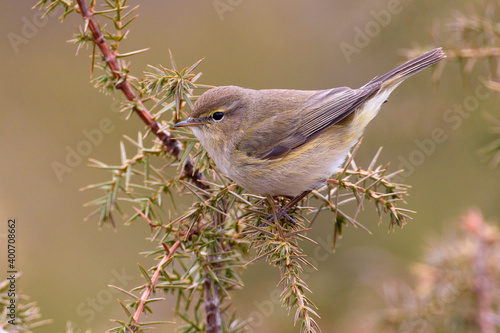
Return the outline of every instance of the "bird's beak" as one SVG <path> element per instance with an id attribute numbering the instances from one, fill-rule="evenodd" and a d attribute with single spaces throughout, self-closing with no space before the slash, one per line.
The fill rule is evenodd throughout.
<path id="1" fill-rule="evenodd" d="M 190 118 L 175 124 L 174 127 L 188 127 L 200 125 L 205 123 L 202 120 L 190 117 Z"/>

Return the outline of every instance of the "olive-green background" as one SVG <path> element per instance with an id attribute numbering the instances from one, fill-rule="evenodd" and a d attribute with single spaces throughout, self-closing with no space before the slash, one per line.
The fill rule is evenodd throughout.
<path id="1" fill-rule="evenodd" d="M 149 229 L 139 221 L 127 228 L 118 222 L 117 232 L 107 227 L 99 230 L 94 220 L 83 222 L 90 210 L 81 205 L 97 196 L 96 192 L 80 192 L 80 187 L 107 179 L 108 174 L 86 167 L 88 156 L 111 164 L 119 162 L 119 144 L 123 134 L 134 135 L 144 127 L 136 117 L 124 121 L 111 97 L 100 94 L 89 82 L 90 65 L 88 49 L 75 56 L 75 46 L 67 43 L 82 22 L 80 16 L 72 15 L 62 24 L 54 17 L 40 21 L 31 1 L 1 1 L 0 6 L 0 96 L 1 100 L 0 141 L 0 216 L 1 268 L 4 275 L 6 220 L 17 218 L 17 265 L 24 275 L 18 283 L 20 289 L 38 303 L 45 318 L 53 318 L 54 324 L 37 332 L 63 332 L 66 320 L 72 321 L 81 332 L 88 328 L 100 333 L 112 326 L 108 318 L 125 318 L 115 298 L 125 298 L 110 292 L 106 286 L 111 283 L 128 290 L 142 281 L 136 263 L 151 264 L 138 253 L 151 248 L 148 242 Z M 402 62 L 398 50 L 417 44 L 431 45 L 430 29 L 435 21 L 445 23 L 454 12 L 464 8 L 466 1 L 385 1 L 308 1 L 220 0 L 231 8 L 221 14 L 216 8 L 217 1 L 130 1 L 130 6 L 141 5 L 128 40 L 122 44 L 122 52 L 148 47 L 151 51 L 131 59 L 133 74 L 139 75 L 148 64 L 169 66 L 168 49 L 172 50 L 179 67 L 188 66 L 203 57 L 201 82 L 214 85 L 237 85 L 254 88 L 324 89 L 343 85 L 358 87 Z M 457 63 L 447 64 L 439 86 L 431 88 L 431 69 L 421 73 L 399 86 L 367 131 L 357 161 L 365 167 L 380 145 L 384 147 L 380 159 L 383 164 L 392 160 L 392 171 L 400 167 L 401 159 L 424 157 L 405 180 L 413 186 L 407 207 L 418 212 L 405 229 L 387 233 L 387 221 L 378 227 L 372 205 L 367 204 L 360 221 L 372 231 L 372 235 L 348 226 L 335 254 L 314 246 L 308 246 L 308 253 L 320 270 L 308 273 L 307 281 L 313 291 L 311 298 L 319 307 L 320 323 L 324 332 L 352 332 L 383 306 L 383 284 L 410 277 L 409 266 L 420 259 L 429 237 L 435 237 L 451 226 L 470 207 L 480 207 L 488 219 L 496 220 L 500 215 L 498 200 L 498 170 L 492 169 L 478 154 L 478 149 L 493 139 L 483 114 L 499 109 L 496 96 L 484 99 L 456 129 L 444 116 L 456 105 L 462 105 L 479 84 L 478 76 L 487 73 L 481 65 L 464 84 Z M 293 317 L 272 301 L 280 273 L 262 261 L 249 267 L 244 274 L 245 289 L 232 294 L 241 319 L 251 314 L 263 323 L 254 323 L 254 332 L 298 332 L 298 327 L 293 328 Z M 112 131 L 103 135 L 102 142 L 91 146 L 91 153 L 58 180 L 53 168 L 53 162 L 65 163 L 68 148 L 75 149 L 86 140 L 83 132 L 98 129 L 102 120 L 108 118 Z M 332 239 L 331 217 L 326 214 L 315 225 L 310 236 L 322 243 Z M 342 52 L 340 43 L 354 45 L 358 31 L 369 28 L 372 36 L 348 61 Z M 441 128 L 446 138 L 425 156 L 415 141 L 428 143 L 435 128 Z M 373 15 L 390 8 L 390 2 L 402 10 L 380 25 Z M 158 318 L 171 319 L 172 303 L 158 309 Z M 25 39 L 15 47 L 11 41 L 14 35 Z M 167 325 L 157 331 L 170 332 L 176 325 Z"/>

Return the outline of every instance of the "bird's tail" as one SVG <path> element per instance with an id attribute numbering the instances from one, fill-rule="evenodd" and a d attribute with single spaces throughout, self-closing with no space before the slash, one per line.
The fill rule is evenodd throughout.
<path id="1" fill-rule="evenodd" d="M 403 81 L 409 77 L 438 62 L 447 57 L 442 50 L 442 48 L 438 48 L 427 52 L 422 55 L 407 62 L 381 76 L 375 78 L 367 84 L 367 86 L 373 84 L 380 84 L 382 89 L 383 88 L 392 90 Z"/>
<path id="2" fill-rule="evenodd" d="M 376 116 L 381 106 L 387 99 L 393 90 L 402 82 L 409 77 L 432 65 L 446 57 L 441 48 L 439 48 L 428 52 L 416 58 L 409 61 L 381 76 L 375 78 L 363 87 L 373 92 L 370 96 L 358 110 L 356 116 L 352 122 L 352 126 L 357 128 L 364 129 L 369 122 Z"/>

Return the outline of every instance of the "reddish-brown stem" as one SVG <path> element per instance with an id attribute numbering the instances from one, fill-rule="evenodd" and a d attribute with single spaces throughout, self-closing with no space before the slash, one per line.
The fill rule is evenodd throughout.
<path id="1" fill-rule="evenodd" d="M 80 9 L 80 13 L 87 22 L 89 28 L 94 38 L 94 43 L 97 45 L 113 75 L 119 84 L 115 87 L 121 90 L 128 100 L 135 103 L 134 111 L 141 119 L 162 142 L 166 150 L 177 159 L 179 159 L 179 154 L 182 148 L 180 142 L 174 139 L 169 131 L 160 131 L 161 125 L 153 119 L 151 114 L 140 99 L 136 95 L 132 89 L 126 77 L 124 77 L 119 63 L 115 54 L 111 51 L 94 18 L 93 11 L 88 8 L 84 0 L 76 0 Z M 196 186 L 202 189 L 208 189 L 208 186 L 203 182 L 204 178 L 203 174 L 194 169 L 192 161 L 187 160 L 183 172 L 185 176 L 191 179 Z"/>
<path id="2" fill-rule="evenodd" d="M 120 65 L 115 54 L 111 51 L 94 18 L 93 11 L 88 8 L 84 0 L 76 0 L 80 9 L 80 13 L 86 22 L 94 38 L 94 42 L 98 47 L 117 82 L 116 89 L 121 90 L 127 99 L 135 104 L 134 111 L 141 119 L 162 142 L 167 152 L 178 160 L 182 147 L 179 141 L 175 140 L 169 132 L 160 130 L 161 126 L 152 116 L 141 100 L 137 97 L 128 81 L 126 76 L 122 73 Z M 221 331 L 220 308 L 220 299 L 218 287 L 214 286 L 210 277 L 206 277 L 205 282 L 205 293 L 207 333 L 217 333 Z M 143 311 L 145 304 L 159 277 L 163 265 L 169 260 L 180 245 L 180 241 L 178 239 L 172 247 L 169 252 L 162 260 L 158 266 L 149 285 L 143 293 L 139 302 L 137 310 L 133 317 L 132 326 L 136 326 Z M 192 161 L 189 158 L 184 165 L 183 176 L 187 177 L 199 188 L 203 190 L 209 189 L 209 186 L 204 182 L 205 178 L 204 175 L 194 168 Z M 213 227 L 217 227 L 215 221 Z"/>
<path id="3" fill-rule="evenodd" d="M 162 268 L 173 256 L 176 251 L 180 245 L 180 241 L 176 240 L 175 242 L 165 255 L 161 261 L 158 265 L 151 279 L 151 281 L 143 292 L 139 301 L 137 309 L 133 317 L 133 321 L 131 324 L 131 326 L 136 328 L 144 309 L 145 304 L 156 285 L 160 276 Z"/>

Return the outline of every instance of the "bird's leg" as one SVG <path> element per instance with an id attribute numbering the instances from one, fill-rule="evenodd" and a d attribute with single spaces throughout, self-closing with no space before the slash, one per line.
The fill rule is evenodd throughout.
<path id="1" fill-rule="evenodd" d="M 303 192 L 297 196 L 293 198 L 284 206 L 277 211 L 276 210 L 274 203 L 274 199 L 270 196 L 268 194 L 267 199 L 271 206 L 273 211 L 272 215 L 268 216 L 268 220 L 271 222 L 276 221 L 280 221 L 281 217 L 285 217 L 286 219 L 294 224 L 295 224 L 295 220 L 292 218 L 287 214 L 288 210 L 292 208 L 311 192 L 311 190 L 308 190 Z"/>
<path id="2" fill-rule="evenodd" d="M 267 219 L 272 222 L 273 220 L 275 221 L 279 221 L 278 213 L 276 210 L 274 199 L 271 195 L 267 195 L 267 200 L 271 207 L 272 211 L 272 215 L 268 216 L 268 218 Z"/>
<path id="3" fill-rule="evenodd" d="M 311 192 L 311 190 L 308 190 L 303 192 L 297 196 L 291 199 L 289 203 L 284 206 L 280 211 L 282 210 L 285 212 L 292 208 L 297 204 Z"/>

